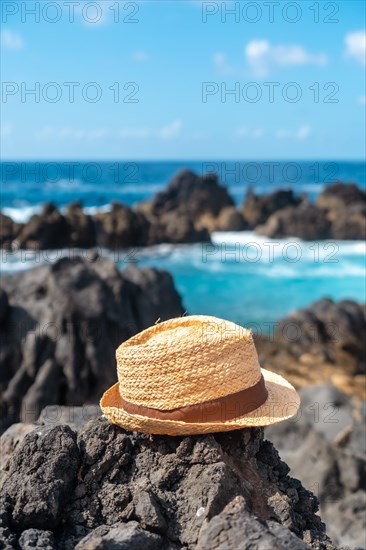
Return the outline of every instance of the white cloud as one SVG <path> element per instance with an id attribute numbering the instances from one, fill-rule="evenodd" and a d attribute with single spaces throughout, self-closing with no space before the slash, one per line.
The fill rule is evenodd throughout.
<path id="1" fill-rule="evenodd" d="M 361 105 L 366 105 L 366 96 L 364 95 L 362 95 L 357 98 L 357 102 Z"/>
<path id="2" fill-rule="evenodd" d="M 248 64 L 256 76 L 261 77 L 266 76 L 274 70 L 285 67 L 300 66 L 307 64 L 319 65 L 321 66 L 326 64 L 328 60 L 326 54 L 322 53 L 318 54 L 314 54 L 308 53 L 301 45 L 293 44 L 272 46 L 268 40 L 252 40 L 245 46 L 245 57 Z"/>
<path id="3" fill-rule="evenodd" d="M 302 141 L 308 138 L 311 133 L 311 127 L 307 124 L 302 124 L 298 129 L 293 131 L 294 130 L 281 129 L 276 132 L 276 137 L 280 139 L 295 139 L 299 141 Z"/>
<path id="4" fill-rule="evenodd" d="M 40 140 L 50 140 L 63 141 L 67 140 L 78 141 L 84 141 L 93 142 L 98 141 L 102 139 L 108 135 L 108 131 L 103 128 L 99 128 L 92 130 L 88 130 L 77 128 L 67 127 L 61 128 L 57 128 L 49 126 L 43 128 L 35 133 L 35 137 Z"/>
<path id="5" fill-rule="evenodd" d="M 149 55 L 144 51 L 143 50 L 139 50 L 132 53 L 132 59 L 137 62 L 144 62 L 148 60 L 149 59 Z"/>
<path id="6" fill-rule="evenodd" d="M 6 49 L 13 50 L 13 51 L 22 49 L 24 47 L 24 43 L 22 37 L 17 33 L 13 31 L 9 30 L 2 30 L 1 33 L 1 43 Z"/>
<path id="7" fill-rule="evenodd" d="M 366 63 L 366 33 L 364 30 L 348 33 L 345 38 L 346 48 L 345 53 L 347 57 L 351 57 L 358 63 L 364 67 Z"/>
<path id="8" fill-rule="evenodd" d="M 249 128 L 245 126 L 240 126 L 242 127 L 237 128 L 235 132 L 235 137 L 241 138 L 258 139 L 262 138 L 264 134 L 264 130 L 261 128 Z"/>
<path id="9" fill-rule="evenodd" d="M 167 140 L 174 139 L 180 136 L 182 127 L 182 121 L 178 119 L 171 123 L 161 128 L 159 132 L 159 135 L 162 139 Z"/>

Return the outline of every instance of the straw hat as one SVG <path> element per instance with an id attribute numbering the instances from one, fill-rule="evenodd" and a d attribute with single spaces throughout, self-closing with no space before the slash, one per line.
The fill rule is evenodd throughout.
<path id="1" fill-rule="evenodd" d="M 251 332 L 231 322 L 213 317 L 195 315 L 168 320 L 145 330 L 121 344 L 116 353 L 118 382 L 105 392 L 100 403 L 104 415 L 111 421 L 127 429 L 152 434 L 185 435 L 232 430 L 245 427 L 270 425 L 292 417 L 298 411 L 300 399 L 295 389 L 282 377 L 260 367 Z"/>

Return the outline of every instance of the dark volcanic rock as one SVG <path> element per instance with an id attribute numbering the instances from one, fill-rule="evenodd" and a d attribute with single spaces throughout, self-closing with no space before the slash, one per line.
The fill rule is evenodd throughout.
<path id="1" fill-rule="evenodd" d="M 301 198 L 295 196 L 292 190 L 288 190 L 284 189 L 275 191 L 267 195 L 256 195 L 252 189 L 249 189 L 242 208 L 242 212 L 245 219 L 251 228 L 254 228 L 258 225 L 264 224 L 273 213 L 289 206 L 297 207 L 301 202 Z"/>
<path id="2" fill-rule="evenodd" d="M 328 214 L 328 218 L 332 224 L 332 237 L 335 239 L 358 240 L 364 240 L 366 237 L 366 204 L 355 204 L 339 210 L 331 211 Z"/>
<path id="3" fill-rule="evenodd" d="M 17 243 L 19 247 L 34 250 L 54 249 L 66 247 L 71 243 L 70 235 L 70 228 L 65 218 L 52 203 L 46 203 L 41 213 L 32 216 L 28 222 L 24 225 L 17 237 Z"/>
<path id="4" fill-rule="evenodd" d="M 18 224 L 9 217 L 0 212 L 0 248 L 10 250 L 22 227 L 22 224 Z"/>
<path id="5" fill-rule="evenodd" d="M 83 405 L 87 403 L 97 403 L 102 392 L 116 380 L 115 350 L 121 342 L 158 321 L 181 315 L 185 311 L 169 274 L 149 268 L 141 271 L 132 265 L 121 274 L 112 262 L 98 257 L 93 264 L 77 258 L 60 260 L 53 265 L 36 268 L 26 272 L 2 278 L 2 284 L 8 293 L 9 307 L 2 328 L 2 337 L 0 341 L 0 400 L 3 428 L 20 417 L 25 421 L 35 421 L 44 405 L 61 404 Z"/>
<path id="6" fill-rule="evenodd" d="M 224 208 L 216 218 L 211 214 L 205 214 L 201 216 L 197 226 L 201 226 L 211 232 L 216 231 L 242 231 L 248 229 L 249 227 L 242 214 L 233 206 L 229 206 Z"/>
<path id="7" fill-rule="evenodd" d="M 277 323 L 275 333 L 271 339 L 260 338 L 257 342 L 258 349 L 261 362 L 264 367 L 282 374 L 298 387 L 331 382 L 344 392 L 354 394 L 364 398 L 365 394 L 366 368 L 366 346 L 364 336 L 366 332 L 366 315 L 365 306 L 349 300 L 343 300 L 339 302 L 324 298 L 303 309 L 298 310 Z"/>
<path id="8" fill-rule="evenodd" d="M 149 223 L 144 215 L 140 212 L 136 212 L 129 207 L 120 203 L 113 202 L 111 212 L 101 212 L 96 214 L 94 218 L 97 229 L 97 239 L 98 245 L 111 249 L 116 249 L 137 246 L 143 246 L 148 244 L 148 237 Z"/>
<path id="9" fill-rule="evenodd" d="M 53 533 L 50 531 L 41 530 L 37 529 L 30 529 L 23 531 L 19 540 L 19 545 L 21 550 L 54 550 L 55 546 Z"/>
<path id="10" fill-rule="evenodd" d="M 354 184 L 345 184 L 338 182 L 325 188 L 323 192 L 318 196 L 316 204 L 320 208 L 324 209 L 327 214 L 327 219 L 332 223 L 332 237 L 336 239 L 346 239 L 357 240 L 366 238 L 366 193 L 360 189 Z"/>
<path id="11" fill-rule="evenodd" d="M 296 207 L 291 206 L 277 211 L 271 215 L 263 225 L 258 225 L 255 229 L 257 233 L 273 238 L 294 237 L 300 238 L 304 240 L 309 240 L 326 239 L 331 237 L 331 224 L 323 210 L 319 209 L 309 203 L 306 202 Z"/>
<path id="12" fill-rule="evenodd" d="M 79 465 L 79 450 L 76 443 L 76 434 L 67 426 L 58 426 L 50 429 L 38 428 L 26 436 L 11 460 L 9 469 L 2 485 L 2 504 L 9 518 L 9 527 L 17 531 L 29 528 L 42 529 L 52 529 L 58 526 L 61 520 L 62 511 L 74 486 L 76 475 Z"/>
<path id="13" fill-rule="evenodd" d="M 227 505 L 221 513 L 216 516 L 207 524 L 201 530 L 197 546 L 197 550 L 214 550 L 229 549 L 251 550 L 255 548 L 257 550 L 281 550 L 288 547 L 292 550 L 305 550 L 310 547 L 293 534 L 290 530 L 275 522 L 270 520 L 267 521 L 258 519 L 251 515 L 242 496 L 238 496 Z"/>
<path id="14" fill-rule="evenodd" d="M 357 204 L 366 204 L 366 193 L 354 184 L 345 184 L 341 182 L 337 182 L 326 187 L 318 196 L 316 203 L 318 207 L 327 210 L 337 210 L 346 206 Z"/>
<path id="15" fill-rule="evenodd" d="M 205 242 L 210 241 L 210 236 L 208 231 L 205 227 L 201 228 L 195 226 L 192 220 L 184 214 L 172 212 L 170 212 L 153 219 L 152 217 L 149 231 L 148 244 L 153 245 L 163 243 L 181 244 L 186 243 Z"/>
<path id="16" fill-rule="evenodd" d="M 288 476 L 288 468 L 280 459 L 272 444 L 263 440 L 263 429 L 255 428 L 223 433 L 186 437 L 150 436 L 126 431 L 102 419 L 92 421 L 78 432 L 77 443 L 69 427 L 38 428 L 26 436 L 15 451 L 2 485 L 3 505 L 2 528 L 7 531 L 7 537 L 29 537 L 29 529 L 53 531 L 58 550 L 120 548 L 147 548 L 163 550 L 224 548 L 228 550 L 252 548 L 265 549 L 282 548 L 330 550 L 334 548 L 325 534 L 325 527 L 317 513 L 317 499 L 298 482 Z M 27 494 L 32 485 L 33 493 Z"/>
<path id="17" fill-rule="evenodd" d="M 194 238 L 196 242 L 200 240 L 208 240 L 207 229 L 211 228 L 206 226 L 204 220 L 208 218 L 212 230 L 212 219 L 217 218 L 226 207 L 234 207 L 234 203 L 226 188 L 219 184 L 217 176 L 211 173 L 203 176 L 199 176 L 189 170 L 182 170 L 171 180 L 165 190 L 157 193 L 152 199 L 140 205 L 139 209 L 147 215 L 153 225 L 158 224 L 167 225 L 171 224 L 171 229 L 167 232 L 172 238 L 167 242 L 193 242 L 193 228 L 200 233 Z M 182 235 L 189 234 L 188 240 L 182 241 Z M 174 223 L 178 234 L 174 234 Z M 183 229 L 180 229 L 179 225 L 183 225 Z M 153 232 L 158 230 L 153 227 Z M 207 230 L 203 234 L 202 230 Z"/>
<path id="18" fill-rule="evenodd" d="M 80 202 L 74 202 L 68 206 L 65 217 L 70 229 L 70 246 L 74 246 L 84 248 L 88 248 L 96 246 L 96 228 L 93 219 L 83 211 L 82 206 Z"/>
<path id="19" fill-rule="evenodd" d="M 349 397 L 330 386 L 314 386 L 301 391 L 301 409 L 295 420 L 285 422 L 265 429 L 265 435 L 276 445 L 285 461 L 290 465 L 292 473 L 301 480 L 303 484 L 314 492 L 320 500 L 321 517 L 326 521 L 328 533 L 336 544 L 363 547 L 365 543 L 366 521 L 366 468 L 365 429 L 366 413 L 365 402 Z"/>
<path id="20" fill-rule="evenodd" d="M 281 190 L 262 196 L 257 196 L 250 188 L 242 209 L 243 215 L 250 227 L 255 228 L 256 232 L 272 238 L 295 237 L 307 240 L 313 240 L 333 238 L 338 239 L 364 239 L 366 235 L 366 193 L 358 188 L 355 184 L 344 184 L 339 182 L 325 188 L 318 198 L 315 205 L 310 204 L 306 197 L 295 197 L 292 190 Z"/>
<path id="21" fill-rule="evenodd" d="M 13 454 L 15 450 L 19 445 L 27 434 L 35 428 L 35 425 L 31 423 L 17 423 L 11 425 L 0 437 L 0 484 L 4 473 L 6 471 L 9 469 L 9 462 L 12 458 Z"/>
<path id="22" fill-rule="evenodd" d="M 221 186 L 216 175 L 211 173 L 205 175 L 201 177 L 188 170 L 182 170 L 175 175 L 168 185 L 166 190 L 157 193 L 151 202 L 151 213 L 155 215 L 160 215 L 168 212 L 177 211 L 191 216 L 191 219 L 196 220 L 204 213 L 210 213 L 216 217 L 224 207 L 233 206 L 234 204 L 225 187 Z"/>
<path id="23" fill-rule="evenodd" d="M 0 287 L 0 325 L 6 317 L 9 310 L 8 303 L 8 298 L 6 292 L 2 289 Z"/>
<path id="24" fill-rule="evenodd" d="M 131 521 L 126 523 L 117 523 L 112 526 L 103 525 L 97 528 L 79 542 L 76 546 L 76 550 L 108 550 L 112 549 L 125 550 L 161 550 L 162 546 L 162 537 L 154 533 L 143 530 L 139 524 L 135 521 Z"/>

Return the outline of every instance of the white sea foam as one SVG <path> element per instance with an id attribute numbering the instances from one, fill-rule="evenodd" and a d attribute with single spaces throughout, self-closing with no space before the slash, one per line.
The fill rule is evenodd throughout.
<path id="1" fill-rule="evenodd" d="M 110 212 L 112 208 L 111 204 L 105 204 L 107 205 L 98 206 L 94 206 L 84 207 L 83 209 L 86 214 L 90 215 L 94 215 L 97 213 L 104 212 L 102 213 L 109 212 Z"/>
<path id="2" fill-rule="evenodd" d="M 37 214 L 41 211 L 43 205 L 35 205 L 31 206 L 23 206 L 18 208 L 14 207 L 5 207 L 1 209 L 2 213 L 7 216 L 11 217 L 16 223 L 26 223 L 30 219 L 32 215 Z"/>

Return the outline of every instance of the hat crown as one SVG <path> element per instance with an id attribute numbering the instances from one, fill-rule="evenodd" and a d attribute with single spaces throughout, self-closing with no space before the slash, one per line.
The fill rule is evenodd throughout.
<path id="1" fill-rule="evenodd" d="M 164 410 L 170 410 L 180 407 L 205 402 L 238 392 L 255 385 L 261 377 L 261 371 L 251 332 L 231 322 L 214 317 L 197 315 L 172 319 L 149 328 L 121 344 L 116 353 L 120 394 L 126 401 L 148 407 Z"/>

